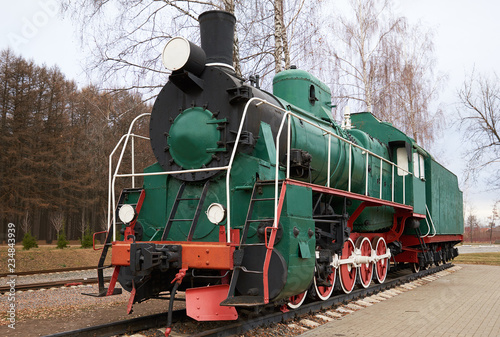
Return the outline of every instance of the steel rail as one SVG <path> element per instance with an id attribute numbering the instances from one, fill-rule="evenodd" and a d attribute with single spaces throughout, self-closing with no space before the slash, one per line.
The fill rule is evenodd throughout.
<path id="1" fill-rule="evenodd" d="M 285 313 L 281 312 L 274 312 L 270 314 L 248 319 L 242 319 L 241 322 L 230 324 L 217 328 L 190 335 L 195 337 L 208 336 L 228 336 L 243 333 L 261 326 L 293 319 L 295 317 L 330 308 L 334 305 L 371 295 L 399 285 L 440 271 L 449 268 L 454 265 L 448 263 L 441 266 L 402 276 L 386 281 L 382 284 L 373 285 L 368 288 L 362 288 L 355 290 L 348 294 L 341 294 L 333 297 L 325 301 L 319 301 L 306 304 L 294 310 L 291 310 Z M 160 313 L 151 315 L 90 327 L 48 335 L 48 337 L 64 337 L 111 336 L 121 334 L 131 334 L 140 331 L 156 328 L 164 327 L 167 323 L 167 313 Z M 185 309 L 181 309 L 173 311 L 173 321 L 178 322 L 187 318 Z M 397 270 L 390 273 L 397 273 Z"/>
<path id="2" fill-rule="evenodd" d="M 54 281 L 46 282 L 35 283 L 23 284 L 15 284 L 15 290 L 18 291 L 34 290 L 45 289 L 55 287 L 69 286 L 79 284 L 91 284 L 98 283 L 98 278 L 88 278 L 84 279 L 80 278 L 81 279 L 71 279 Z M 11 288 L 10 284 L 5 286 L 0 286 L 0 294 L 9 292 Z M 105 277 L 103 281 L 109 281 L 112 277 Z"/>
<path id="3" fill-rule="evenodd" d="M 77 267 L 67 268 L 53 269 L 45 270 L 31 271 L 17 272 L 13 274 L 14 273 L 2 273 L 0 274 L 0 278 L 14 276 L 12 275 L 19 276 L 33 275 L 44 274 L 53 273 L 64 272 L 68 272 L 77 271 L 97 269 L 96 266 L 87 266 L 85 267 Z"/>
<path id="4" fill-rule="evenodd" d="M 86 328 L 46 335 L 46 337 L 91 337 L 98 336 L 102 337 L 107 336 L 112 336 L 122 334 L 129 334 L 133 332 L 145 330 L 157 327 L 165 326 L 167 323 L 167 313 L 160 313 L 158 314 L 150 315 L 121 321 L 108 323 L 101 325 L 89 327 Z M 186 313 L 185 309 L 181 309 L 173 311 L 173 321 L 176 322 L 181 320 L 186 317 Z"/>

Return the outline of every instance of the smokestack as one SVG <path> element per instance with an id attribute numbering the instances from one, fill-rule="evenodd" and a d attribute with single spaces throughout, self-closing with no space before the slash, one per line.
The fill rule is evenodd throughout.
<path id="1" fill-rule="evenodd" d="M 235 16 L 229 12 L 221 11 L 208 11 L 200 14 L 199 18 L 201 42 L 201 48 L 205 51 L 207 64 L 216 63 L 228 65 L 231 67 L 233 66 L 233 51 L 234 31 L 236 20 Z"/>

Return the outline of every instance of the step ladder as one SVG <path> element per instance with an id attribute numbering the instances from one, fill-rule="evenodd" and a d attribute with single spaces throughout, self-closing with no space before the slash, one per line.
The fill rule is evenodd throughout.
<path id="1" fill-rule="evenodd" d="M 426 244 L 422 237 L 421 232 L 419 227 L 418 226 L 415 230 L 416 236 L 419 242 L 420 247 L 422 250 L 422 257 L 425 265 L 428 263 L 426 262 L 431 262 L 433 261 L 428 261 L 428 253 L 429 249 Z"/>
<path id="2" fill-rule="evenodd" d="M 274 196 L 271 198 L 267 197 L 263 198 L 258 197 L 262 187 L 271 186 L 275 186 L 275 181 L 259 181 L 254 184 L 245 222 L 240 241 L 239 249 L 235 251 L 234 258 L 234 267 L 227 298 L 221 302 L 221 306 L 246 306 L 263 305 L 267 303 L 263 294 L 247 295 L 249 294 L 235 296 L 236 286 L 240 277 L 249 273 L 262 275 L 262 285 L 264 288 L 264 270 L 252 270 L 248 270 L 242 263 L 245 252 L 245 247 L 254 246 L 260 246 L 265 247 L 265 243 L 246 244 L 249 229 L 251 224 L 257 222 L 264 222 L 268 221 L 272 224 L 274 221 L 274 206 L 272 209 L 272 214 L 269 218 L 252 219 L 255 204 L 258 202 L 275 200 Z M 283 182 L 279 180 L 278 192 L 280 195 Z M 267 232 L 263 234 L 267 237 Z M 264 260 L 263 263 L 263 269 L 264 269 Z"/>
<path id="3" fill-rule="evenodd" d="M 204 203 L 210 184 L 210 180 L 207 180 L 203 187 L 200 197 L 188 198 L 182 198 L 186 185 L 185 181 L 180 186 L 178 191 L 168 219 L 161 239 L 162 241 L 166 241 L 171 228 L 174 222 L 191 222 L 190 229 L 188 234 L 187 241 L 192 241 L 201 212 Z M 191 201 L 196 199 L 198 202 L 193 218 L 189 219 L 179 219 L 175 218 L 179 205 L 183 201 Z"/>

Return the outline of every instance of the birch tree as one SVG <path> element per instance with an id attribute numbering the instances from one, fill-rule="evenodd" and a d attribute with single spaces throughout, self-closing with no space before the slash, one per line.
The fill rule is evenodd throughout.
<path id="1" fill-rule="evenodd" d="M 366 111 L 371 112 L 380 119 L 391 123 L 423 145 L 429 145 L 434 138 L 441 115 L 439 108 L 431 107 L 436 98 L 446 77 L 434 74 L 433 36 L 431 31 L 423 29 L 421 24 L 411 26 L 406 18 L 395 16 L 391 8 L 392 0 L 349 0 L 350 12 L 338 16 L 332 27 L 336 37 L 335 44 L 330 48 L 340 74 L 337 85 L 342 90 L 335 90 L 338 99 L 342 100 L 358 111 Z"/>
<path id="2" fill-rule="evenodd" d="M 56 231 L 57 235 L 57 238 L 59 238 L 60 231 L 63 229 L 64 225 L 64 216 L 63 214 L 59 212 L 60 213 L 55 213 L 51 216 L 50 220 L 52 225 Z"/>
<path id="3" fill-rule="evenodd" d="M 332 27 L 340 45 L 331 47 L 333 57 L 342 74 L 339 85 L 349 88 L 341 98 L 346 98 L 357 102 L 366 111 L 372 112 L 374 105 L 378 104 L 375 98 L 381 96 L 380 92 L 392 85 L 392 79 L 382 87 L 378 87 L 377 72 L 383 65 L 381 61 L 381 53 L 383 44 L 388 42 L 391 36 L 399 31 L 403 24 L 403 18 L 394 18 L 390 16 L 390 0 L 381 1 L 375 0 L 362 1 L 358 0 L 349 0 L 350 17 L 344 14 L 337 15 Z"/>
<path id="4" fill-rule="evenodd" d="M 439 105 L 434 104 L 437 100 L 440 92 L 447 78 L 444 74 L 434 73 L 435 63 L 433 37 L 433 31 L 422 29 L 420 24 L 411 26 L 404 20 L 402 25 L 396 34 L 382 43 L 381 66 L 377 74 L 377 81 L 381 89 L 376 100 L 378 102 L 376 112 L 381 119 L 392 123 L 422 145 L 429 147 L 443 123 L 442 111 Z"/>

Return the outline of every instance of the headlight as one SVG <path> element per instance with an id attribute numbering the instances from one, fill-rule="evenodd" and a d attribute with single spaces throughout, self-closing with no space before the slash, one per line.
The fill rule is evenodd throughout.
<path id="1" fill-rule="evenodd" d="M 136 214 L 133 206 L 128 204 L 124 204 L 119 210 L 119 215 L 118 213 L 119 218 L 123 223 L 128 224 L 134 219 Z"/>
<path id="2" fill-rule="evenodd" d="M 162 60 L 163 64 L 168 70 L 175 71 L 183 69 L 191 72 L 197 76 L 201 74 L 205 67 L 206 56 L 204 51 L 202 49 L 186 39 L 182 37 L 173 37 L 166 45 L 162 53 Z"/>
<path id="3" fill-rule="evenodd" d="M 208 220 L 214 224 L 218 224 L 224 220 L 226 215 L 226 213 L 224 207 L 220 204 L 216 203 L 212 203 L 207 209 L 206 213 Z"/>

